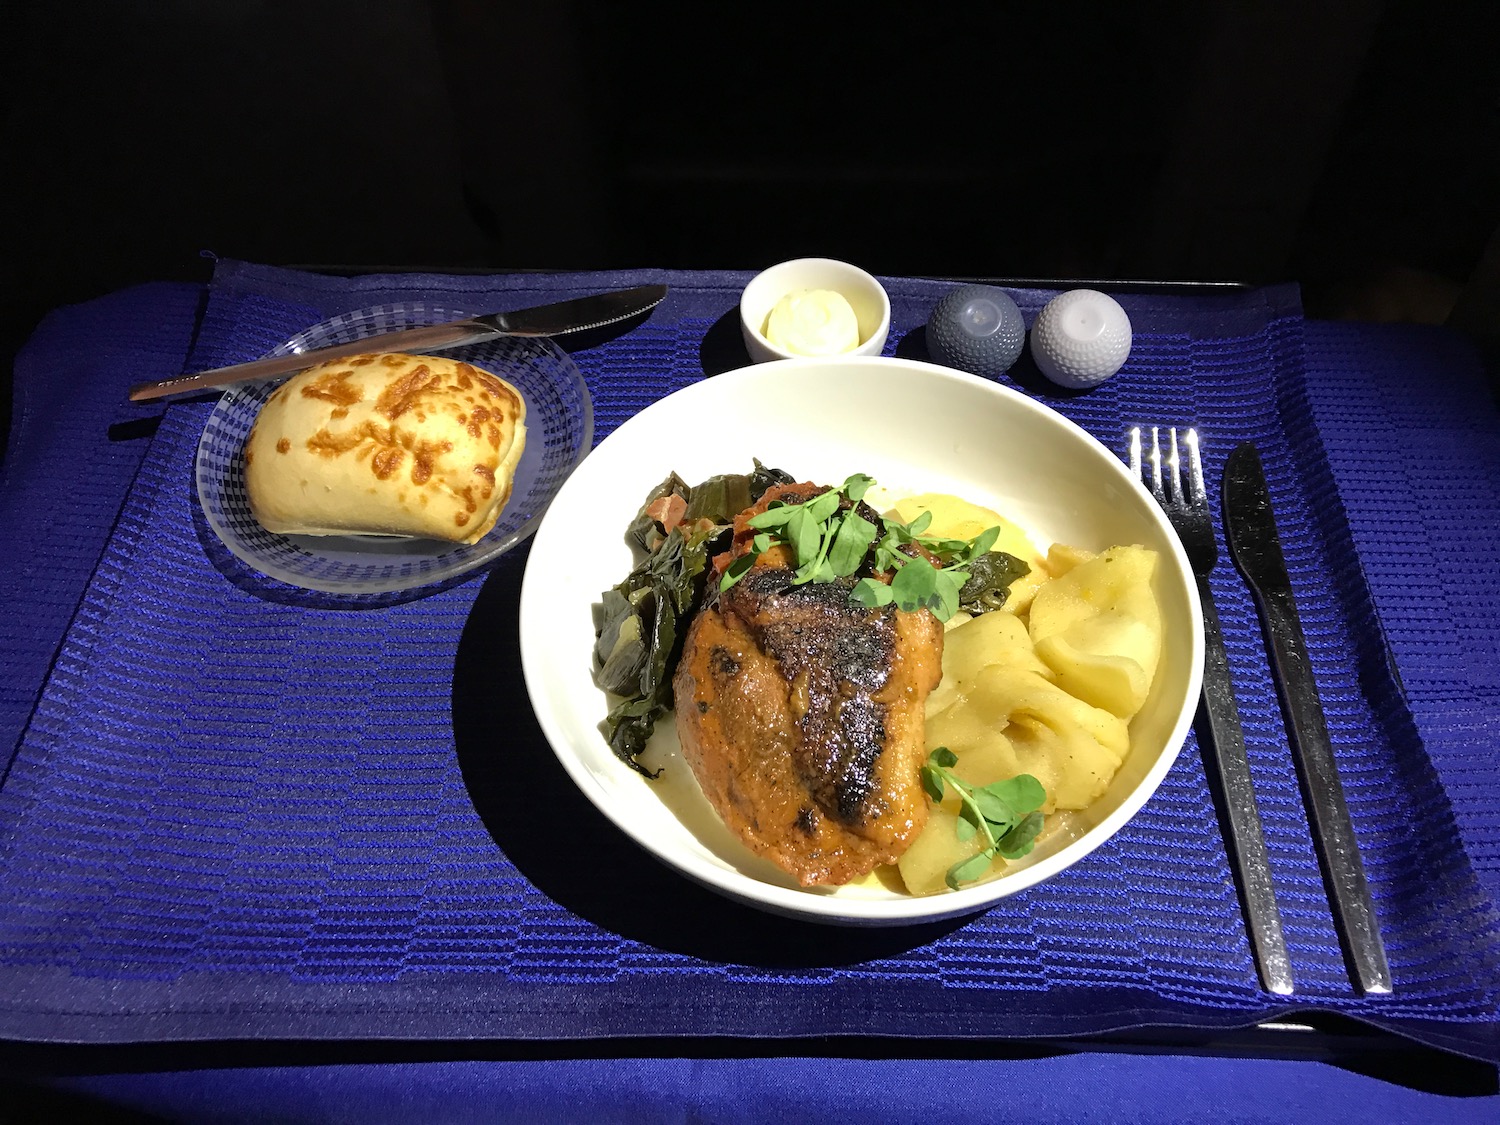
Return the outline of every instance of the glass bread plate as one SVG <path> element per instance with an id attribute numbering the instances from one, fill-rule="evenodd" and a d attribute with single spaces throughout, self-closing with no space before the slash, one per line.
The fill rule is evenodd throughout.
<path id="1" fill-rule="evenodd" d="M 485 565 L 525 539 L 535 530 L 550 502 L 592 445 L 592 402 L 581 372 L 567 354 L 547 339 L 501 338 L 440 353 L 492 372 L 516 387 L 527 401 L 527 442 L 514 477 L 512 494 L 493 529 L 475 544 L 377 535 L 287 536 L 266 531 L 252 517 L 245 489 L 243 447 L 259 409 L 279 382 L 240 385 L 227 391 L 213 410 L 199 442 L 195 470 L 197 492 L 209 525 L 231 553 L 262 574 L 306 590 L 351 594 L 402 591 L 435 584 Z M 361 339 L 401 328 L 450 322 L 475 314 L 419 302 L 402 302 L 352 311 L 311 327 L 273 350 L 272 355 L 288 354 Z"/>

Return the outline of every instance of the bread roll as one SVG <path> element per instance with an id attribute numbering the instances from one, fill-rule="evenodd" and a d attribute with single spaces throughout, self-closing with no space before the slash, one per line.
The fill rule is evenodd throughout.
<path id="1" fill-rule="evenodd" d="M 245 446 L 246 485 L 252 514 L 270 532 L 308 535 L 375 533 L 474 543 L 494 526 L 511 493 L 514 473 L 525 444 L 525 401 L 516 388 L 493 374 L 454 359 L 428 355 L 370 354 L 322 363 L 294 376 L 270 395 L 252 427 Z"/>

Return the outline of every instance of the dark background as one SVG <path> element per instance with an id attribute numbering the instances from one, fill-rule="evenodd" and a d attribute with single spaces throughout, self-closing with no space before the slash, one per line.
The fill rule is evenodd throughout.
<path id="1" fill-rule="evenodd" d="M 1405 0 L 1020 4 L 658 4 L 457 0 L 82 0 L 21 2 L 4 20 L 11 64 L 0 94 L 7 207 L 2 229 L 4 362 L 48 309 L 141 281 L 207 278 L 206 252 L 285 265 L 513 269 L 636 266 L 753 268 L 811 253 L 842 257 L 879 273 L 1002 278 L 1300 281 L 1312 315 L 1454 324 L 1492 347 L 1500 304 L 1500 6 L 1487 0 L 1436 4 Z"/>

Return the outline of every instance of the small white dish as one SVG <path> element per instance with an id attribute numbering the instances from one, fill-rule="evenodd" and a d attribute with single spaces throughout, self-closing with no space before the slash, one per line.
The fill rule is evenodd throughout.
<path id="1" fill-rule="evenodd" d="M 802 290 L 831 290 L 840 294 L 849 302 L 859 326 L 859 344 L 844 355 L 879 356 L 885 346 L 890 326 L 890 302 L 888 293 L 873 275 L 851 264 L 829 258 L 805 258 L 783 262 L 758 273 L 743 290 L 739 306 L 742 335 L 751 360 L 757 363 L 782 359 L 805 359 L 767 339 L 765 331 L 767 319 L 775 306 L 786 296 Z"/>
<path id="2" fill-rule="evenodd" d="M 649 406 L 602 441 L 564 484 L 532 542 L 520 597 L 521 667 L 539 724 L 566 771 L 597 808 L 643 848 L 684 875 L 735 899 L 782 915 L 833 923 L 870 926 L 911 924 L 974 913 L 1060 872 L 1111 838 L 1151 796 L 1178 754 L 1193 719 L 1201 684 L 1203 630 L 1196 585 L 1179 541 L 1154 500 L 1119 458 L 1074 423 L 1025 395 L 985 379 L 924 362 L 895 358 L 839 358 L 774 362 L 740 369 L 691 385 Z M 1115 544 L 1141 544 L 1161 553 L 1155 582 L 1164 625 L 1162 656 L 1150 696 L 1131 726 L 1132 752 L 1105 794 L 997 880 L 927 898 L 868 884 L 807 890 L 741 844 L 713 813 L 678 751 L 673 717 L 660 721 L 649 752 L 668 765 L 661 780 L 646 780 L 614 755 L 599 728 L 609 704 L 592 679 L 593 607 L 634 565 L 624 533 L 646 494 L 673 470 L 692 483 L 720 473 L 750 472 L 753 458 L 807 480 L 841 482 L 854 472 L 868 473 L 893 497 L 931 491 L 958 495 L 1001 512 L 1020 524 L 1042 550 L 1055 541 L 1099 551 Z M 578 528 L 593 529 L 581 549 Z"/>

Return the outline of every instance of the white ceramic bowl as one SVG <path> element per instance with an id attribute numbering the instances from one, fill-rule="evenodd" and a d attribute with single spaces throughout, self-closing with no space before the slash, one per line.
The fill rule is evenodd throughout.
<path id="1" fill-rule="evenodd" d="M 1198 593 L 1180 544 L 1155 502 L 1116 455 L 1062 415 L 998 383 L 931 364 L 892 357 L 780 361 L 729 372 L 682 389 L 642 411 L 601 442 L 565 483 L 536 533 L 522 586 L 520 621 L 523 672 L 539 723 L 565 769 L 601 812 L 652 854 L 688 877 L 743 902 L 786 915 L 854 925 L 909 924 L 976 912 L 1079 861 L 1119 830 L 1154 792 L 1184 742 L 1199 696 L 1203 645 Z M 929 491 L 957 494 L 1008 515 L 1027 530 L 1041 550 L 1057 541 L 1096 550 L 1119 544 L 1142 544 L 1161 553 L 1156 582 L 1165 631 L 1162 657 L 1149 700 L 1131 724 L 1132 752 L 1105 795 L 998 880 L 927 898 L 866 886 L 808 890 L 746 848 L 718 821 L 680 758 L 654 783 L 617 760 L 599 729 L 608 704 L 591 679 L 592 605 L 634 565 L 623 534 L 647 492 L 674 470 L 689 482 L 752 468 L 752 457 L 802 479 L 839 483 L 853 472 L 866 472 L 895 497 Z M 670 715 L 659 727 L 650 752 L 671 756 L 677 743 Z"/>
<path id="2" fill-rule="evenodd" d="M 771 342 L 764 331 L 769 313 L 784 296 L 800 290 L 832 290 L 844 296 L 853 310 L 859 326 L 860 343 L 849 355 L 878 357 L 884 347 L 890 328 L 890 297 L 875 276 L 851 264 L 828 258 L 805 258 L 784 262 L 766 269 L 751 279 L 743 291 L 739 307 L 742 334 L 750 358 L 756 363 L 783 359 L 802 358 Z"/>

